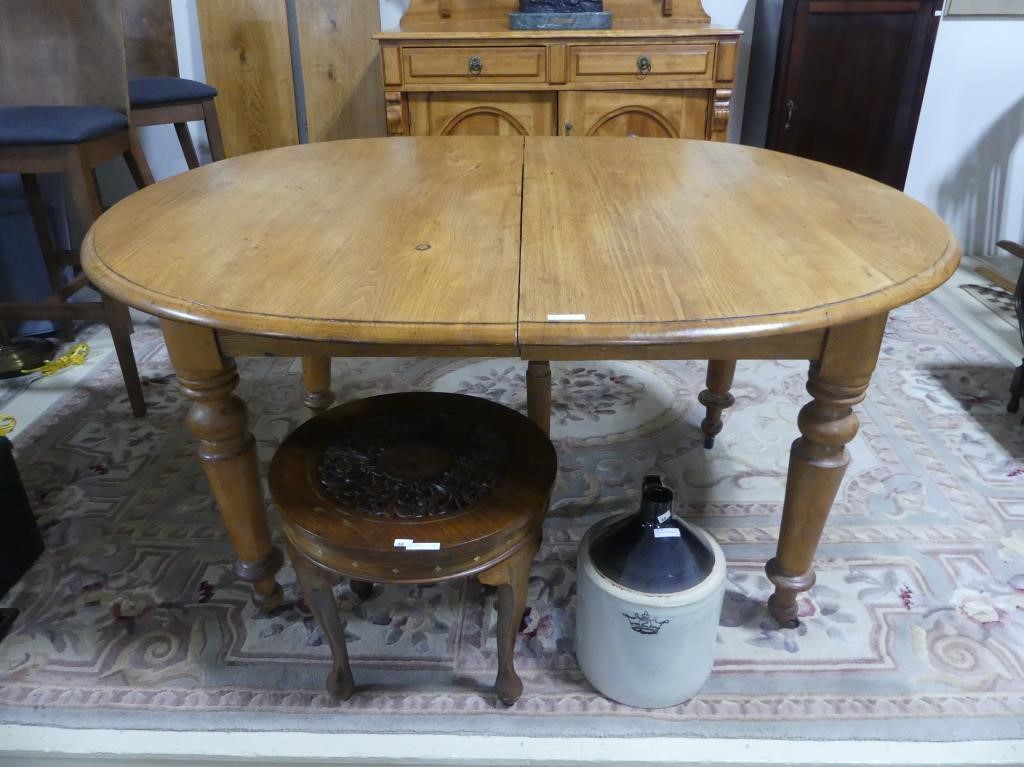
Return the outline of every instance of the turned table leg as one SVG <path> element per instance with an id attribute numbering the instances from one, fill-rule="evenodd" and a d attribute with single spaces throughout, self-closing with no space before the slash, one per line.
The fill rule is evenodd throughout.
<path id="1" fill-rule="evenodd" d="M 549 361 L 529 361 L 526 375 L 527 381 L 527 405 L 528 417 L 543 430 L 544 434 L 550 434 L 551 390 L 551 373 Z"/>
<path id="2" fill-rule="evenodd" d="M 306 600 L 331 649 L 333 665 L 325 687 L 331 695 L 341 700 L 348 700 L 355 690 L 355 686 L 348 655 L 343 621 L 334 596 L 332 579 L 319 567 L 312 563 L 293 546 L 288 545 L 289 555 Z"/>
<path id="3" fill-rule="evenodd" d="M 302 361 L 304 386 L 305 390 L 303 401 L 305 405 L 316 413 L 326 410 L 334 401 L 334 394 L 331 389 L 331 367 L 332 359 L 328 357 L 303 357 Z"/>
<path id="4" fill-rule="evenodd" d="M 886 319 L 883 315 L 829 330 L 821 358 L 812 362 L 807 388 L 813 399 L 800 410 L 798 421 L 801 436 L 792 445 L 782 520 L 776 556 L 766 564 L 766 573 L 776 588 L 768 603 L 770 613 L 782 626 L 797 625 L 797 595 L 814 586 L 813 558 L 825 524 L 850 458 L 845 446 L 858 432 L 858 419 L 852 408 L 863 400 L 876 362 Z"/>
<path id="5" fill-rule="evenodd" d="M 515 642 L 526 606 L 530 567 L 539 547 L 539 540 L 531 540 L 507 559 L 478 575 L 480 583 L 497 587 L 498 611 L 497 637 L 498 653 L 498 670 L 495 687 L 499 700 L 506 705 L 513 705 L 522 694 L 523 684 L 514 667 Z"/>
<path id="6" fill-rule="evenodd" d="M 268 611 L 282 602 L 282 591 L 274 576 L 283 564 L 282 553 L 272 545 L 258 469 L 255 441 L 248 429 L 246 405 L 234 392 L 239 380 L 233 359 L 221 357 L 214 330 L 162 319 L 161 324 L 167 347 L 183 393 L 193 402 L 187 418 L 190 429 L 199 441 L 199 457 L 237 558 L 235 569 L 237 575 L 253 587 L 255 605 Z"/>
<path id="7" fill-rule="evenodd" d="M 713 447 L 715 438 L 721 431 L 723 427 L 722 416 L 724 410 L 734 404 L 734 397 L 730 391 L 733 381 L 736 365 L 736 360 L 709 360 L 706 384 L 707 388 L 698 395 L 698 400 L 706 409 L 706 415 L 701 424 L 701 429 L 704 434 L 704 446 L 707 450 Z"/>

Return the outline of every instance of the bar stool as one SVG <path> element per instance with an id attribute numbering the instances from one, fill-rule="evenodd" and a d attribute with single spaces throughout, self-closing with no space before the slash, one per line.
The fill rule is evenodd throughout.
<path id="1" fill-rule="evenodd" d="M 179 72 L 170 0 L 123 0 L 123 10 L 132 128 L 157 125 L 173 124 L 189 170 L 199 167 L 198 156 L 187 126 L 189 121 L 203 121 L 212 158 L 215 162 L 224 158 L 224 149 L 215 102 L 216 89 L 204 83 L 179 77 Z"/>
<path id="2" fill-rule="evenodd" d="M 109 325 L 133 413 L 142 417 L 146 409 L 131 342 L 132 325 L 127 306 L 104 295 L 100 302 L 66 302 L 89 283 L 79 268 L 78 251 L 57 251 L 51 236 L 47 214 L 36 176 L 41 173 L 63 173 L 82 226 L 87 229 L 103 211 L 94 172 L 99 165 L 119 156 L 124 159 L 138 187 L 145 185 L 145 173 L 132 149 L 132 137 L 129 130 L 127 89 L 119 6 L 104 0 L 36 0 L 30 3 L 0 3 L 0 49 L 4 66 L 0 84 L 0 172 L 20 174 L 53 293 L 40 303 L 0 303 L 0 320 L 50 319 L 63 322 L 67 332 L 73 319 L 104 321 Z M 73 269 L 71 279 L 65 280 L 68 265 Z"/>
<path id="3" fill-rule="evenodd" d="M 472 575 L 497 589 L 498 669 L 495 687 L 500 702 L 511 706 L 524 689 L 513 663 L 515 639 L 525 609 L 530 565 L 537 550 L 557 468 L 555 450 L 543 431 L 525 416 L 488 400 L 463 395 L 434 393 L 400 393 L 347 402 L 309 420 L 287 437 L 272 459 L 269 474 L 270 492 L 282 519 L 290 557 L 307 600 L 332 650 L 333 662 L 326 689 L 342 700 L 355 691 L 343 626 L 332 589 L 339 576 L 348 577 L 356 594 L 366 596 L 372 583 L 435 583 Z"/>

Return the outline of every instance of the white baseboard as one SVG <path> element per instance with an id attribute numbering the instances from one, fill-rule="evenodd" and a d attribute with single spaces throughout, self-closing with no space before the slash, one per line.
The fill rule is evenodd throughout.
<path id="1" fill-rule="evenodd" d="M 0 725 L 0 764 L 4 767 L 151 767 L 229 767 L 258 764 L 262 767 L 291 767 L 295 765 L 414 765 L 418 767 L 486 765 L 543 765 L 547 767 L 578 767 L 582 765 L 614 765 L 618 767 L 643 767 L 724 765 L 728 767 L 998 767 L 1024 764 L 1024 741 L 987 741 L 948 743 L 915 743 L 868 741 L 796 741 L 648 738 L 525 738 L 441 735 L 355 735 L 276 732 L 195 732 L 86 730 Z"/>

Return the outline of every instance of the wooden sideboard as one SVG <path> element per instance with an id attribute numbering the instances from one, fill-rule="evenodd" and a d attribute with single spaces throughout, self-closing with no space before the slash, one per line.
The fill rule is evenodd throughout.
<path id="1" fill-rule="evenodd" d="M 399 28 L 374 35 L 380 44 L 389 135 L 595 135 L 726 139 L 740 31 L 711 26 L 700 0 L 606 0 L 605 8 L 614 14 L 613 29 L 581 31 L 509 31 L 507 14 L 518 6 L 517 0 L 412 0 Z"/>

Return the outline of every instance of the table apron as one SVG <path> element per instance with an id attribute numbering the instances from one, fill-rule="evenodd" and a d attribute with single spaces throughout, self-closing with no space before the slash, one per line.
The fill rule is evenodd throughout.
<path id="1" fill-rule="evenodd" d="M 382 344 L 327 342 L 274 337 L 230 331 L 218 330 L 217 337 L 221 353 L 227 356 L 340 357 L 519 357 L 519 349 L 513 345 L 492 346 L 488 345 L 438 345 Z"/>
<path id="2" fill-rule="evenodd" d="M 817 359 L 821 354 L 827 333 L 826 329 L 812 331 L 751 339 L 654 344 L 634 343 L 596 345 L 550 345 L 511 346 L 449 345 L 441 346 L 346 343 L 280 338 L 228 331 L 216 331 L 221 352 L 227 356 L 339 357 L 519 357 L 526 360 L 649 360 L 764 359 Z"/>

